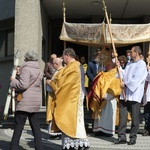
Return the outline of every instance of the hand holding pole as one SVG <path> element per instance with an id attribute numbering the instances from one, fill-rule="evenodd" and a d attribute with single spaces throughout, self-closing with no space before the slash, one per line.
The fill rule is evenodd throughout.
<path id="1" fill-rule="evenodd" d="M 105 14 L 106 19 L 108 27 L 110 37 L 113 49 L 113 51 L 116 62 L 118 62 L 118 58 L 117 57 L 118 55 L 116 51 L 115 45 L 113 40 L 112 33 L 110 26 L 110 22 L 108 17 L 107 10 L 105 3 L 105 1 L 103 0 L 103 3 Z M 119 66 L 117 65 L 118 74 L 121 82 L 122 84 L 122 77 Z M 124 89 L 122 89 L 122 92 L 124 100 L 126 101 L 126 98 Z"/>

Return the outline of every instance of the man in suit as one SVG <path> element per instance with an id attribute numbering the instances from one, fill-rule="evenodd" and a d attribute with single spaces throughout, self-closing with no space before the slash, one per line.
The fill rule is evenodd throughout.
<path id="1" fill-rule="evenodd" d="M 89 87 L 90 87 L 94 78 L 95 78 L 99 71 L 99 53 L 97 52 L 95 52 L 93 56 L 94 56 L 94 59 L 88 63 L 87 72 L 86 73 L 89 79 Z"/>

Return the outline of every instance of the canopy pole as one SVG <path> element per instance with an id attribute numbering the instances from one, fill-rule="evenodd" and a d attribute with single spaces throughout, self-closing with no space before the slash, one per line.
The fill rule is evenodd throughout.
<path id="1" fill-rule="evenodd" d="M 149 43 L 149 48 L 147 60 L 147 65 L 150 66 L 150 41 Z"/>
<path id="2" fill-rule="evenodd" d="M 111 15 L 110 13 L 110 25 L 112 21 Z"/>
<path id="3" fill-rule="evenodd" d="M 66 22 L 66 12 L 65 3 L 63 1 L 63 23 Z M 66 41 L 64 41 L 64 49 L 66 49 Z"/>
<path id="4" fill-rule="evenodd" d="M 112 20 L 109 21 L 107 10 L 105 3 L 105 1 L 103 0 L 103 3 L 105 14 L 106 19 L 108 27 L 110 37 L 113 50 L 114 56 L 117 63 L 118 61 L 117 55 L 118 57 L 118 55 L 116 51 L 115 45 L 113 40 L 112 33 L 110 26 L 110 21 Z M 122 77 L 119 66 L 117 65 L 118 74 L 121 82 L 122 82 Z M 126 101 L 126 98 L 124 89 L 122 89 L 122 92 L 124 100 Z"/>
<path id="5" fill-rule="evenodd" d="M 66 41 L 64 41 L 64 51 L 66 48 Z"/>
<path id="6" fill-rule="evenodd" d="M 63 22 L 66 22 L 66 12 L 65 3 L 63 1 Z"/>

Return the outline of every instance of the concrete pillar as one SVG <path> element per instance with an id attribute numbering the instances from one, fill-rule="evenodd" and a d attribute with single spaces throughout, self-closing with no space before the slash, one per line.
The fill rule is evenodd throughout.
<path id="1" fill-rule="evenodd" d="M 43 58 L 42 57 L 42 30 L 41 19 L 40 0 L 16 0 L 15 7 L 15 44 L 14 51 L 20 50 L 22 55 L 22 57 L 20 61 L 20 64 L 22 64 L 24 57 L 23 57 L 26 52 L 31 50 L 35 50 L 39 55 L 39 58 Z M 42 62 L 41 59 L 39 60 L 41 68 L 43 68 Z"/>
<path id="2" fill-rule="evenodd" d="M 39 62 L 41 70 L 42 72 L 45 65 L 44 61 L 42 59 L 42 28 L 41 15 L 40 0 L 16 0 L 15 7 L 15 40 L 14 53 L 18 50 L 22 51 L 21 52 L 21 56 L 22 56 L 19 62 L 20 66 L 24 61 L 24 54 L 28 51 L 32 50 L 36 51 L 39 55 Z M 43 92 L 42 90 L 43 96 L 43 101 L 45 101 L 44 88 L 45 86 L 43 81 Z"/>

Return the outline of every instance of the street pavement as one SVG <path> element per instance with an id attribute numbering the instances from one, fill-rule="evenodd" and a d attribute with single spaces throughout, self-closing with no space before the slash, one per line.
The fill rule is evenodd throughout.
<path id="1" fill-rule="evenodd" d="M 88 133 L 88 138 L 91 146 L 90 150 L 150 150 L 150 136 L 143 137 L 141 133 L 144 131 L 141 131 L 138 133 L 137 142 L 135 145 L 131 145 L 123 144 L 117 145 L 113 144 L 113 141 L 117 138 L 117 134 L 116 134 L 112 137 L 105 137 L 104 136 L 94 137 L 96 136 L 92 133 Z M 32 133 L 31 129 L 29 126 L 24 128 L 20 141 L 20 145 L 18 150 L 34 150 L 34 145 Z M 41 128 L 42 136 L 43 150 L 60 150 L 61 148 L 61 139 L 57 140 L 50 139 L 50 137 L 48 133 L 47 134 L 47 129 Z M 0 127 L 0 150 L 9 150 L 9 146 L 11 138 L 13 133 L 13 129 L 9 128 L 4 128 Z M 127 137 L 129 137 L 129 134 L 127 134 Z"/>

